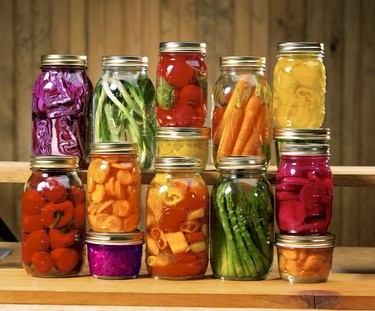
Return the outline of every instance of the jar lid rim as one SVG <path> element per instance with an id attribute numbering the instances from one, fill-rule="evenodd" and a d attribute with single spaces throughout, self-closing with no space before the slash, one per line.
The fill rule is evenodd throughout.
<path id="1" fill-rule="evenodd" d="M 263 172 L 267 172 L 266 171 L 267 162 L 266 157 L 258 156 L 231 156 L 227 157 L 223 157 L 218 160 L 218 169 L 221 170 L 254 170 Z"/>
<path id="2" fill-rule="evenodd" d="M 334 247 L 336 244 L 336 236 L 328 232 L 327 234 L 323 235 L 303 235 L 305 236 L 297 235 L 284 235 L 277 232 L 275 239 L 275 245 L 284 247 L 303 248 L 325 248 Z"/>
<path id="3" fill-rule="evenodd" d="M 330 128 L 310 129 L 304 129 L 298 128 L 300 129 L 290 128 L 274 128 L 273 131 L 273 136 L 275 140 L 282 139 L 311 140 L 330 140 Z"/>
<path id="4" fill-rule="evenodd" d="M 112 245 L 121 244 L 140 244 L 144 242 L 144 232 L 137 229 L 136 231 L 127 233 L 114 233 L 98 232 L 90 231 L 86 232 L 86 242 L 97 244 L 114 244 Z"/>
<path id="5" fill-rule="evenodd" d="M 224 57 L 220 57 L 220 68 L 225 69 L 223 68 L 232 67 L 243 67 L 252 68 L 260 70 L 265 70 L 266 68 L 266 59 L 265 57 L 253 56 L 222 56 Z"/>
<path id="6" fill-rule="evenodd" d="M 30 160 L 30 168 L 33 169 L 39 168 L 41 169 L 45 168 L 62 169 L 78 169 L 79 165 L 79 157 L 77 156 L 68 156 L 60 155 L 58 156 L 54 155 L 50 155 L 48 156 L 32 156 Z"/>
<path id="7" fill-rule="evenodd" d="M 207 127 L 199 128 L 177 127 L 158 127 L 156 130 L 156 138 L 167 138 L 174 139 L 178 138 L 185 139 L 201 139 L 208 140 L 210 137 L 211 129 Z"/>
<path id="8" fill-rule="evenodd" d="M 85 55 L 71 54 L 43 54 L 45 55 L 41 55 L 41 66 L 66 65 L 64 66 L 76 66 L 83 67 L 87 68 L 87 56 Z"/>
<path id="9" fill-rule="evenodd" d="M 306 144 L 287 143 L 283 143 L 280 148 L 280 152 L 281 156 L 285 155 L 289 155 L 291 156 L 295 155 L 302 156 L 324 155 L 329 156 L 330 154 L 329 144 L 308 143 Z"/>
<path id="10" fill-rule="evenodd" d="M 91 144 L 91 154 L 95 155 L 98 154 L 135 154 L 136 156 L 138 149 L 138 145 L 137 143 L 125 142 L 97 142 Z"/>
<path id="11" fill-rule="evenodd" d="M 193 171 L 201 171 L 202 169 L 202 162 L 199 158 L 184 156 L 186 157 L 172 156 L 170 157 L 156 157 L 154 161 L 154 167 L 155 171 L 159 171 L 166 170 L 170 171 L 171 170 Z"/>
<path id="12" fill-rule="evenodd" d="M 119 66 L 130 67 L 137 66 L 148 67 L 148 57 L 146 56 L 133 56 L 113 55 L 109 55 L 107 56 L 103 56 L 102 59 L 102 66 L 105 67 L 114 67 Z"/>
<path id="13" fill-rule="evenodd" d="M 185 42 L 169 41 L 167 42 L 160 42 L 160 44 L 159 49 L 161 53 L 166 52 L 195 52 L 206 53 L 206 43 L 202 42 Z"/>
<path id="14" fill-rule="evenodd" d="M 277 56 L 280 56 L 280 54 L 317 54 L 317 56 L 319 56 L 323 57 L 324 55 L 324 44 L 319 42 L 284 42 L 282 43 L 278 43 L 277 46 Z"/>

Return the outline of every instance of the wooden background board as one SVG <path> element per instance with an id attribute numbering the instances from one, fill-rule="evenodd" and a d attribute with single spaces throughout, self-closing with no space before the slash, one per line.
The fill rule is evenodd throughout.
<path id="1" fill-rule="evenodd" d="M 89 63 L 88 73 L 94 85 L 101 74 L 101 55 L 145 55 L 149 57 L 149 76 L 155 81 L 155 70 L 158 59 L 158 46 L 160 41 L 203 41 L 207 43 L 207 58 L 210 91 L 219 73 L 218 68 L 219 57 L 226 55 L 258 55 L 267 57 L 267 77 L 271 85 L 275 61 L 276 43 L 286 41 L 319 41 L 325 43 L 325 63 L 327 70 L 326 120 L 324 126 L 331 128 L 331 165 L 375 165 L 373 135 L 375 128 L 372 90 L 375 84 L 375 64 L 373 57 L 375 50 L 375 1 L 371 0 L 136 0 L 0 0 L 0 81 L 1 93 L 0 126 L 2 146 L 0 161 L 28 161 L 31 148 L 31 95 L 33 83 L 39 73 L 40 55 L 48 53 L 79 53 L 88 55 Z M 337 233 L 339 245 L 375 246 L 375 192 L 373 188 L 361 188 L 336 188 L 334 195 L 334 213 L 331 231 Z M 20 232 L 19 212 L 21 185 L 1 184 L 0 195 L 2 202 L 0 214 L 16 233 Z M 211 125 L 208 117 L 207 126 Z"/>

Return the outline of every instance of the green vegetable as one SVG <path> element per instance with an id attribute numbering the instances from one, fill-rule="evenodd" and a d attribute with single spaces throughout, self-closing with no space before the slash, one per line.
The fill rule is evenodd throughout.
<path id="1" fill-rule="evenodd" d="M 167 82 L 164 77 L 159 77 L 159 83 L 157 87 L 156 94 L 158 105 L 163 109 L 172 109 L 174 104 L 174 87 Z"/>

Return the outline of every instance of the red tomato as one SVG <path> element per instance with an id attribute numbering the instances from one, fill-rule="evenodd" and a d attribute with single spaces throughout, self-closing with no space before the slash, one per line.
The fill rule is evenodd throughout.
<path id="1" fill-rule="evenodd" d="M 180 104 L 175 107 L 175 120 L 174 125 L 178 127 L 192 127 L 194 123 L 193 123 L 196 118 L 197 115 L 195 110 L 192 106 L 185 104 Z"/>
<path id="2" fill-rule="evenodd" d="M 157 120 L 160 126 L 172 126 L 174 125 L 175 113 L 174 109 L 171 109 L 167 110 L 163 109 L 158 106 L 156 108 L 156 114 Z"/>
<path id="3" fill-rule="evenodd" d="M 193 81 L 194 81 L 195 75 L 195 69 L 190 66 L 184 62 L 174 61 L 176 62 L 170 63 L 170 66 L 172 66 L 170 72 L 169 69 L 169 65 L 168 67 L 168 71 L 166 74 L 166 78 L 169 83 L 175 86 L 180 88 L 183 87 Z"/>
<path id="4" fill-rule="evenodd" d="M 202 88 L 198 86 L 193 84 L 189 84 L 181 89 L 180 92 L 179 99 L 181 103 L 191 105 L 195 107 L 202 107 L 205 103 L 204 94 Z"/>
<path id="5" fill-rule="evenodd" d="M 185 209 L 183 208 L 179 208 L 175 207 L 163 211 L 162 215 L 160 217 L 159 222 L 159 226 L 163 231 L 164 232 L 168 233 L 169 232 L 176 232 L 180 230 L 180 225 L 185 221 L 187 217 L 187 213 Z"/>

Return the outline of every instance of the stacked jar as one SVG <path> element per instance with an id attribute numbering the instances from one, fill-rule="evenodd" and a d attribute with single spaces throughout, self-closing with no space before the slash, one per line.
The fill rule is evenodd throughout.
<path id="1" fill-rule="evenodd" d="M 329 164 L 329 149 L 330 129 L 320 127 L 324 122 L 326 81 L 325 68 L 323 63 L 324 49 L 323 43 L 299 42 L 278 43 L 277 61 L 274 72 L 274 91 L 273 114 L 275 125 L 274 136 L 278 169 L 276 176 L 276 218 L 280 233 L 276 235 L 276 244 L 278 248 L 279 271 L 282 278 L 294 282 L 321 282 L 327 280 L 331 270 L 333 249 L 335 245 L 335 236 L 327 232 L 332 216 L 332 201 L 333 191 L 332 174 Z"/>

